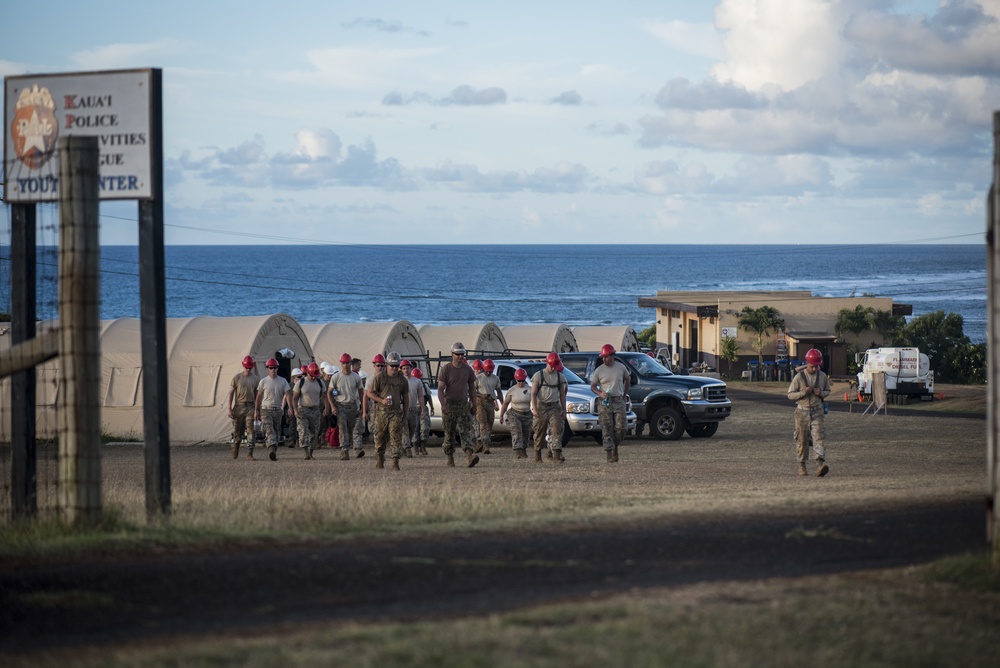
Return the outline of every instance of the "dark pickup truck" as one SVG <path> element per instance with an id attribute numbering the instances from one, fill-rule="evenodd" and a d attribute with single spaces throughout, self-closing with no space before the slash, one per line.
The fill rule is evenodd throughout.
<path id="1" fill-rule="evenodd" d="M 678 440 L 686 430 L 691 437 L 706 438 L 715 434 L 721 422 L 731 414 L 731 402 L 727 397 L 727 387 L 724 382 L 711 378 L 677 375 L 646 354 L 637 352 L 618 352 L 615 357 L 629 369 L 631 383 L 629 395 L 638 420 L 649 424 L 652 436 L 664 440 Z M 564 365 L 589 382 L 596 366 L 603 362 L 598 352 L 572 352 L 559 355 Z"/>

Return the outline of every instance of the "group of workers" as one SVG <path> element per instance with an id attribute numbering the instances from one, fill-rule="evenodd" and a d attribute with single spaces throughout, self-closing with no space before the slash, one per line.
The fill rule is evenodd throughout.
<path id="1" fill-rule="evenodd" d="M 260 380 L 253 372 L 255 361 L 248 355 L 242 361 L 243 370 L 232 379 L 226 405 L 229 417 L 233 420 L 232 455 L 236 460 L 245 435 L 248 459 L 253 460 L 257 431 L 262 431 L 270 460 L 276 460 L 284 418 L 296 435 L 308 461 L 334 420 L 342 459 L 347 461 L 353 448 L 358 459 L 364 456 L 364 435 L 366 421 L 374 438 L 377 468 L 384 468 L 388 458 L 393 470 L 398 470 L 401 457 L 428 454 L 426 444 L 434 408 L 430 390 L 420 369 L 394 351 L 373 357 L 376 373 L 367 384 L 358 360 L 345 352 L 340 359 L 340 369 L 314 362 L 291 372 L 291 384 L 278 374 L 279 361 L 271 357 L 265 364 L 269 374 Z M 444 435 L 443 449 L 448 467 L 455 467 L 455 445 L 462 447 L 468 468 L 479 463 L 478 453 L 489 454 L 494 420 L 498 409 L 500 423 L 509 422 L 515 458 L 526 459 L 528 446 L 533 442 L 536 462 L 542 461 L 542 451 L 547 445 L 549 459 L 563 463 L 562 442 L 567 384 L 557 352 L 548 353 L 546 367 L 536 373 L 529 388 L 525 370 L 515 370 L 515 383 L 504 396 L 493 360 L 468 362 L 465 346 L 458 341 L 451 348 L 452 359 L 441 367 L 437 381 Z M 607 370 L 595 375 L 594 391 L 601 397 L 601 419 L 609 462 L 618 462 L 618 448 L 625 434 L 625 399 L 629 376 L 625 367 L 614 359 L 614 347 L 605 345 Z"/>
<path id="2" fill-rule="evenodd" d="M 376 373 L 368 385 L 360 369 L 361 361 L 345 352 L 340 358 L 340 368 L 314 362 L 292 371 L 292 384 L 278 374 L 279 361 L 271 357 L 265 364 L 269 374 L 260 380 L 253 372 L 255 363 L 251 355 L 242 359 L 243 370 L 232 379 L 227 402 L 228 415 L 233 421 L 232 457 L 238 458 L 241 441 L 246 433 L 247 458 L 253 461 L 257 427 L 262 428 L 271 461 L 276 460 L 284 416 L 296 426 L 299 446 L 309 461 L 330 423 L 335 422 L 342 460 L 348 460 L 353 447 L 357 458 L 363 458 L 365 425 L 368 420 L 376 449 L 376 468 L 384 469 L 388 452 L 392 470 L 399 470 L 400 457 L 427 454 L 426 443 L 434 408 L 429 388 L 420 369 L 394 351 L 373 358 Z M 451 360 L 440 368 L 437 386 L 444 432 L 443 450 L 449 467 L 455 467 L 455 444 L 460 444 L 470 469 L 480 462 L 478 453 L 489 454 L 496 409 L 501 423 L 509 423 L 513 451 L 517 459 L 526 458 L 528 445 L 532 443 L 536 462 L 541 462 L 543 448 L 554 463 L 563 464 L 562 433 L 565 424 L 567 384 L 558 353 L 547 354 L 545 367 L 534 374 L 528 387 L 525 369 L 515 369 L 515 384 L 503 394 L 492 360 L 467 362 L 467 350 L 460 341 L 451 347 Z M 830 388 L 828 376 L 820 370 L 823 355 L 815 348 L 806 354 L 806 366 L 794 374 L 787 397 L 796 402 L 795 436 L 799 475 L 807 475 L 806 458 L 811 445 L 817 462 L 817 476 L 826 476 L 824 415 Z M 619 462 L 619 447 L 626 432 L 626 398 L 631 378 L 625 366 L 615 359 L 616 349 L 605 343 L 600 352 L 602 363 L 592 372 L 591 390 L 599 396 L 599 419 L 608 463 Z"/>

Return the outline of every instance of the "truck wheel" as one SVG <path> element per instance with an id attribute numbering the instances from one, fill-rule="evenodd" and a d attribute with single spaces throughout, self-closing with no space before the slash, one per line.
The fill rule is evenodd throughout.
<path id="1" fill-rule="evenodd" d="M 569 425 L 568 420 L 564 425 L 561 441 L 561 447 L 566 447 L 573 435 Z"/>
<path id="2" fill-rule="evenodd" d="M 679 440 L 684 433 L 685 427 L 684 419 L 678 411 L 672 407 L 666 406 L 655 411 L 651 419 L 650 423 L 651 434 L 661 440 Z"/>
<path id="3" fill-rule="evenodd" d="M 689 435 L 694 438 L 708 438 L 714 435 L 718 431 L 719 422 L 713 422 L 709 423 L 688 426 L 686 430 Z"/>

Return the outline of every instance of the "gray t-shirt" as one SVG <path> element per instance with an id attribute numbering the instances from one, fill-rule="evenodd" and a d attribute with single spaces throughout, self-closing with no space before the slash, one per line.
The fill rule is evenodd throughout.
<path id="1" fill-rule="evenodd" d="M 594 370 L 591 380 L 593 385 L 599 385 L 602 390 L 612 397 L 624 397 L 625 383 L 628 378 L 628 372 L 625 366 L 620 362 L 616 360 L 612 366 L 610 367 L 602 363 Z"/>
<path id="2" fill-rule="evenodd" d="M 561 399 L 560 388 L 567 386 L 567 381 L 561 372 L 554 371 L 550 372 L 544 369 L 535 373 L 532 379 L 532 387 L 538 387 L 537 394 L 537 401 L 541 403 L 558 403 Z"/>

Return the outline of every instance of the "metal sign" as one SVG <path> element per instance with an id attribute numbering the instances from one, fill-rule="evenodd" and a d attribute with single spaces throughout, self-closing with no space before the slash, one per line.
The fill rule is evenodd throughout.
<path id="1" fill-rule="evenodd" d="M 98 136 L 100 149 L 100 199 L 150 199 L 159 195 L 153 191 L 154 150 L 161 138 L 153 134 L 153 115 L 162 113 L 153 105 L 162 99 L 158 88 L 160 79 L 152 69 L 119 71 L 9 76 L 5 78 L 4 135 L 5 201 L 26 203 L 58 200 L 59 167 L 55 141 L 61 136 Z"/>

